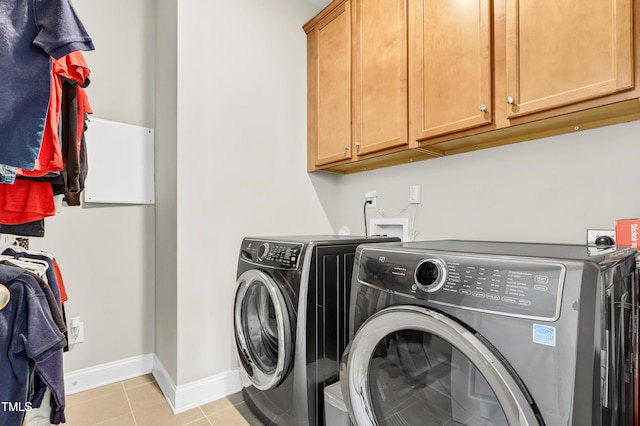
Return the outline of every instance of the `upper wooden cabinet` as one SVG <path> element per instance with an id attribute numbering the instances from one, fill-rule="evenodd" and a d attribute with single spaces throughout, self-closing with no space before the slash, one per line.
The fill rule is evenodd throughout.
<path id="1" fill-rule="evenodd" d="M 303 26 L 307 34 L 308 50 L 308 136 L 309 140 L 308 169 L 313 170 L 327 165 L 346 162 L 391 149 L 401 149 L 408 145 L 407 76 L 407 0 L 348 0 L 332 2 L 322 13 Z"/>
<path id="2" fill-rule="evenodd" d="M 339 0 L 335 0 L 304 26 L 308 36 L 308 170 L 325 170 L 346 173 L 458 153 L 632 120 L 640 119 L 640 0 Z"/>
<path id="3" fill-rule="evenodd" d="M 633 87 L 633 27 L 632 0 L 565 0 L 561 1 L 519 0 L 506 0 L 506 71 L 507 99 L 497 99 L 496 102 L 508 102 L 507 116 L 511 118 L 557 107 L 626 90 Z"/>
<path id="4" fill-rule="evenodd" d="M 353 106 L 352 115 L 352 134 L 357 156 L 361 156 L 408 144 L 407 79 L 407 0 L 352 0 L 352 80 L 353 84 L 352 97 Z"/>
<path id="5" fill-rule="evenodd" d="M 412 0 L 409 33 L 410 58 L 409 67 L 411 135 L 415 141 L 485 125 L 492 122 L 493 109 L 491 25 L 491 0 L 454 1 L 444 0 Z"/>
<path id="6" fill-rule="evenodd" d="M 307 32 L 308 112 L 308 169 L 311 170 L 324 165 L 351 159 L 351 71 L 350 0 L 332 4 L 333 8 L 317 20 Z"/>

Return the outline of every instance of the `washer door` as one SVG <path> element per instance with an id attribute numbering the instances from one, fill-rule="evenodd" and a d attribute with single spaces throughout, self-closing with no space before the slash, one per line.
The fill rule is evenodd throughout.
<path id="1" fill-rule="evenodd" d="M 369 318 L 358 331 L 348 351 L 346 368 L 341 375 L 343 395 L 353 421 L 357 426 L 372 425 L 443 425 L 447 424 L 480 426 L 537 425 L 541 423 L 534 410 L 530 399 L 510 370 L 499 356 L 474 334 L 446 316 L 425 308 L 410 306 L 398 306 L 384 309 Z"/>
<path id="2" fill-rule="evenodd" d="M 288 371 L 291 362 L 293 346 L 290 317 L 283 294 L 273 279 L 263 272 L 256 270 L 248 270 L 241 275 L 237 281 L 237 289 L 234 308 L 234 325 L 237 351 L 240 362 L 251 382 L 260 390 L 267 390 L 278 386 Z"/>

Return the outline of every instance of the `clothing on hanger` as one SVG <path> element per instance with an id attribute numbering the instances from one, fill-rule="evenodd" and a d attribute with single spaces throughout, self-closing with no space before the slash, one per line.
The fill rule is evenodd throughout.
<path id="1" fill-rule="evenodd" d="M 45 273 L 36 278 L 45 293 L 48 287 L 54 297 L 48 297 L 54 321 L 58 325 L 61 332 L 67 337 L 65 314 L 63 302 L 68 299 L 62 281 L 62 275 L 52 252 L 26 249 L 20 246 L 10 246 L 5 249 L 0 256 L 0 261 L 9 262 L 20 262 L 24 265 L 31 268 L 37 267 L 46 268 Z M 36 365 L 35 373 L 33 381 L 33 395 L 31 401 L 34 408 L 41 408 L 41 404 L 45 401 L 45 394 L 48 388 L 51 394 L 47 400 L 49 407 L 49 419 L 52 424 L 58 424 L 65 421 L 65 406 L 63 360 L 63 352 L 68 350 L 68 338 L 67 345 L 42 362 Z M 37 410 L 40 416 L 42 410 Z"/>
<path id="2" fill-rule="evenodd" d="M 47 251 L 28 250 L 18 246 L 8 246 L 0 255 L 9 256 L 15 259 L 26 261 L 38 261 L 47 265 L 46 274 L 48 282 L 53 283 L 54 291 L 61 304 L 67 301 L 68 299 L 61 272 L 59 270 L 59 266 L 55 260 L 53 253 L 45 252 Z"/>
<path id="3" fill-rule="evenodd" d="M 65 192 L 70 181 L 70 192 L 79 192 L 83 186 L 82 176 L 78 176 L 80 158 L 87 155 L 76 148 L 71 159 L 71 177 L 63 177 L 68 160 L 64 153 L 65 142 L 71 147 L 83 149 L 81 135 L 75 129 L 84 128 L 84 118 L 91 107 L 77 109 L 74 113 L 83 123 L 66 120 L 60 115 L 64 99 L 63 80 L 72 82 L 76 87 L 72 94 L 78 96 L 88 83 L 89 69 L 80 51 L 94 50 L 93 43 L 71 4 L 71 0 L 9 0 L 0 6 L 0 38 L 3 42 L 3 53 L 0 62 L 0 128 L 0 233 L 29 236 L 44 236 L 44 218 L 55 215 L 52 181 L 63 182 Z M 46 393 L 50 407 L 50 424 L 65 423 L 64 407 L 63 351 L 67 346 L 64 302 L 67 298 L 59 268 L 52 254 L 0 247 L 3 254 L 0 258 L 0 401 L 16 404 L 17 409 L 0 410 L 0 426 L 21 426 L 30 403 L 34 409 L 40 406 Z M 68 133 L 73 140 L 61 140 L 60 136 Z"/>
<path id="4" fill-rule="evenodd" d="M 69 205 L 80 205 L 78 192 L 84 188 L 84 177 L 77 166 L 82 155 L 74 148 L 81 145 L 81 135 L 75 129 L 84 127 L 76 120 L 70 122 L 71 115 L 84 117 L 91 107 L 84 108 L 84 98 L 74 102 L 75 112 L 63 111 L 63 104 L 72 92 L 63 93 L 63 85 L 74 84 L 73 95 L 79 94 L 88 84 L 90 71 L 81 51 L 94 50 L 93 42 L 78 18 L 69 0 L 52 0 L 45 2 L 26 0 L 14 0 L 0 9 L 0 38 L 7 42 L 7 60 L 0 61 L 0 118 L 0 134 L 4 135 L 0 150 L 0 182 L 6 183 L 0 191 L 0 225 L 12 226 L 42 221 L 42 231 L 35 230 L 30 236 L 44 236 L 44 218 L 55 215 L 54 192 L 52 185 L 69 188 Z M 76 135 L 73 141 L 61 140 L 59 135 L 68 139 L 68 135 Z M 66 147 L 73 147 L 75 154 L 63 152 Z"/>
<path id="5" fill-rule="evenodd" d="M 3 59 L 0 63 L 0 73 L 3 77 L 0 81 L 0 132 L 3 136 L 3 142 L 0 146 L 0 164 L 32 170 L 37 160 L 44 131 L 47 111 L 50 98 L 50 57 L 58 59 L 74 51 L 94 49 L 93 42 L 77 16 L 69 0 L 34 1 L 30 0 L 14 0 L 4 3 L 0 11 L 0 37 L 3 41 Z"/>
<path id="6" fill-rule="evenodd" d="M 64 388 L 63 353 L 65 348 L 60 348 L 45 360 L 36 364 L 35 369 L 35 374 L 33 380 L 33 394 L 31 398 L 32 407 L 37 408 L 41 407 L 47 389 L 51 391 L 49 402 L 49 420 L 51 424 L 55 424 L 64 423 L 66 420 L 64 412 L 66 403 Z M 61 306 L 53 291 L 54 286 L 50 286 L 46 281 L 46 277 L 43 279 L 34 274 L 31 274 L 36 280 L 45 294 L 52 314 L 52 318 L 59 329 L 66 337 L 67 328 L 63 312 L 59 307 Z"/>
<path id="7" fill-rule="evenodd" d="M 16 244 L 12 244 L 4 248 L 5 250 L 10 249 L 11 253 L 1 253 L 4 254 L 19 253 L 23 253 L 36 256 L 44 256 L 50 259 L 54 259 L 54 253 L 41 250 L 32 250 Z"/>
<path id="8" fill-rule="evenodd" d="M 54 321 L 45 294 L 35 278 L 23 269 L 18 267 L 0 264 L 0 281 L 10 290 L 11 296 L 10 302 L 0 311 L 0 323 L 5 325 L 6 329 L 0 329 L 0 365 L 4 366 L 0 370 L 0 401 L 9 401 L 24 408 L 29 401 L 32 372 L 32 366 L 44 361 L 63 348 L 67 344 L 64 335 Z M 4 426 L 21 426 L 25 411 L 0 410 L 0 424 Z"/>
<path id="9" fill-rule="evenodd" d="M 44 133 L 40 151 L 34 168 L 30 170 L 24 169 L 17 169 L 17 176 L 40 177 L 56 172 L 62 171 L 68 161 L 68 156 L 63 151 L 68 143 L 64 134 L 68 125 L 62 126 L 61 118 L 66 121 L 67 109 L 64 104 L 69 95 L 63 96 L 63 87 L 70 83 L 84 86 L 88 85 L 90 70 L 81 51 L 75 51 L 59 59 L 52 59 L 52 69 L 51 92 Z M 63 135 L 61 140 L 59 135 L 61 127 Z M 74 131 L 76 131 L 77 125 L 74 120 Z M 77 146 L 77 140 L 72 143 Z"/>
<path id="10" fill-rule="evenodd" d="M 40 220 L 56 214 L 52 188 L 50 184 L 46 182 L 40 182 L 17 179 L 12 185 L 0 185 L 0 224 L 15 225 Z"/>
<path id="11" fill-rule="evenodd" d="M 0 255 L 0 262 L 22 268 L 30 272 L 39 277 L 45 276 L 48 265 L 41 263 L 34 262 L 25 260 L 21 260 L 13 257 L 4 255 Z"/>

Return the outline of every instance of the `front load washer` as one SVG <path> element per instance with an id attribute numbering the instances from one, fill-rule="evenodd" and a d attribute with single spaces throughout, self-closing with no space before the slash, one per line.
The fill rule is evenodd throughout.
<path id="1" fill-rule="evenodd" d="M 590 256 L 585 246 L 465 241 L 410 242 L 388 247 L 362 245 L 357 249 L 353 274 L 350 314 L 350 343 L 343 357 L 340 376 L 343 396 L 354 425 L 564 425 L 633 425 L 634 391 L 636 387 L 637 319 L 638 298 L 635 259 L 636 251 L 628 248 L 613 248 Z"/>
<path id="2" fill-rule="evenodd" d="M 238 359 L 251 385 L 243 390 L 245 400 L 254 413 L 266 424 L 283 425 L 323 425 L 323 387 L 337 381 L 341 355 L 349 338 L 347 318 L 353 262 L 356 247 L 362 243 L 375 243 L 400 241 L 396 238 L 371 238 L 347 236 L 329 236 L 317 235 L 258 238 L 245 238 L 242 242 L 238 263 L 234 315 L 234 328 Z"/>

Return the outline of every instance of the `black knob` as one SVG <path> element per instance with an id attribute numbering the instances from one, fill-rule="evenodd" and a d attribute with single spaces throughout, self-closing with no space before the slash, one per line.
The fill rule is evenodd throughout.
<path id="1" fill-rule="evenodd" d="M 444 284 L 446 280 L 446 270 L 445 263 L 439 259 L 433 258 L 423 260 L 416 268 L 414 277 L 416 284 L 421 291 L 426 292 L 434 292 L 440 289 Z"/>
<path id="2" fill-rule="evenodd" d="M 259 246 L 257 254 L 258 259 L 262 261 L 262 259 L 263 261 L 269 252 L 270 244 L 268 243 L 264 243 Z"/>
<path id="3" fill-rule="evenodd" d="M 600 236 L 596 238 L 595 242 L 596 246 L 611 246 L 615 245 L 615 243 L 614 239 L 609 236 L 603 235 L 605 236 Z"/>

